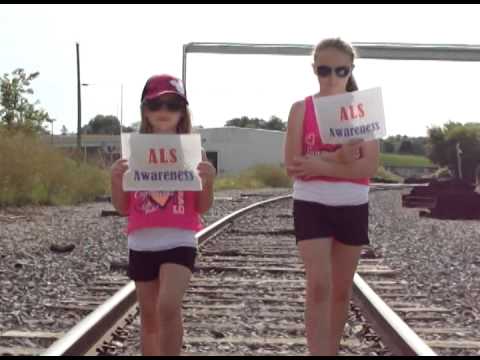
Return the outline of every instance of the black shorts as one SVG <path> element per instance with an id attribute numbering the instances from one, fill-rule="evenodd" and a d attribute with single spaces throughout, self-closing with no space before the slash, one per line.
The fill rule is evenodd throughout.
<path id="1" fill-rule="evenodd" d="M 355 206 L 329 206 L 317 203 L 298 200 L 294 200 L 294 225 L 297 244 L 300 241 L 321 238 L 332 237 L 336 240 L 347 245 L 357 246 L 368 245 L 369 243 L 368 231 L 369 207 L 368 203 Z"/>
<path id="2" fill-rule="evenodd" d="M 170 250 L 160 251 L 141 251 L 129 250 L 129 259 L 128 274 L 131 279 L 135 281 L 151 281 L 157 279 L 161 265 L 167 263 L 171 263 L 186 266 L 193 274 L 196 255 L 196 249 L 192 247 L 178 247 Z"/>

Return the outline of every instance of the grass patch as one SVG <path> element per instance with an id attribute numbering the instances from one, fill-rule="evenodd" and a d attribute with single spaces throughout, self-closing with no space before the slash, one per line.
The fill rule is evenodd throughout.
<path id="1" fill-rule="evenodd" d="M 418 167 L 435 166 L 427 157 L 416 155 L 411 155 L 393 154 L 382 153 L 380 156 L 380 161 L 382 166 Z"/>
<path id="2" fill-rule="evenodd" d="M 285 174 L 285 169 L 278 166 L 260 165 L 247 170 L 237 175 L 218 177 L 215 183 L 215 190 L 249 189 L 270 188 L 288 188 L 292 187 L 293 181 Z M 381 182 L 398 183 L 403 182 L 403 178 L 389 171 L 380 166 L 376 174 L 372 179 L 373 182 Z"/>
<path id="3" fill-rule="evenodd" d="M 444 178 L 452 178 L 453 176 L 453 175 L 448 168 L 449 167 L 441 167 L 443 168 L 439 168 L 433 175 L 433 177 L 437 179 Z"/>
<path id="4" fill-rule="evenodd" d="M 370 180 L 373 182 L 398 183 L 402 183 L 404 179 L 401 177 L 387 170 L 382 166 L 380 166 L 377 171 L 376 175 Z"/>
<path id="5" fill-rule="evenodd" d="M 109 175 L 107 171 L 85 163 L 79 162 L 67 157 L 59 150 L 52 147 L 48 144 L 43 143 L 35 137 L 19 133 L 11 134 L 4 132 L 0 132 L 0 206 L 33 204 L 40 205 L 66 205 L 95 200 L 95 196 L 108 194 L 109 190 Z"/>
<path id="6" fill-rule="evenodd" d="M 258 165 L 237 175 L 218 177 L 215 183 L 215 190 L 246 189 L 271 188 L 287 188 L 292 186 L 292 181 L 286 174 L 285 169 L 279 166 L 267 165 Z"/>

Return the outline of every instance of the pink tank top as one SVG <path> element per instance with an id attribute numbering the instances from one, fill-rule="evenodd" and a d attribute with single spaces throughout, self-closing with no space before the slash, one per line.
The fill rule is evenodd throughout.
<path id="1" fill-rule="evenodd" d="M 319 127 L 318 126 L 313 101 L 313 97 L 310 96 L 305 99 L 305 112 L 303 126 L 303 144 L 302 155 L 315 155 L 322 151 L 334 152 L 341 147 L 341 145 L 329 144 L 323 144 L 320 135 Z M 332 182 L 349 182 L 358 184 L 369 185 L 369 178 L 351 179 L 345 179 L 326 176 L 317 176 L 319 177 L 307 178 L 300 178 L 304 181 L 320 180 Z"/>
<path id="2" fill-rule="evenodd" d="M 199 231 L 202 227 L 202 223 L 199 215 L 196 210 L 197 192 L 129 192 L 129 212 L 127 234 L 139 229 L 156 227 L 163 228 L 175 228 Z"/>

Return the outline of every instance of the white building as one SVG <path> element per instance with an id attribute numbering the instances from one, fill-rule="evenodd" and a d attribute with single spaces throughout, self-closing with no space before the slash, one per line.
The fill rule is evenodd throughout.
<path id="1" fill-rule="evenodd" d="M 232 174 L 237 173 L 259 164 L 283 165 L 283 149 L 285 136 L 285 132 L 267 130 L 233 127 L 221 127 L 219 128 L 198 129 L 194 131 L 201 134 L 202 145 L 210 159 L 217 169 L 219 174 Z M 116 135 L 82 135 L 82 148 L 87 157 L 100 153 L 109 155 L 107 159 L 115 159 L 121 151 L 120 136 Z M 65 148 L 76 148 L 76 135 L 56 135 L 52 137 L 48 135 L 43 137 L 44 141 L 58 147 Z M 109 157 L 113 154 L 117 156 Z"/>
<path id="2" fill-rule="evenodd" d="M 259 164 L 283 165 L 283 149 L 285 136 L 284 132 L 267 130 L 233 127 L 220 127 L 222 128 L 199 129 L 202 139 L 202 145 L 206 152 L 208 157 L 216 167 L 219 174 L 228 174 L 237 173 Z"/>

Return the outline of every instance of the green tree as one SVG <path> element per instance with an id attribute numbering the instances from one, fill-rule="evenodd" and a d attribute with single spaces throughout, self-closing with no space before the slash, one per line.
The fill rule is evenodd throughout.
<path id="1" fill-rule="evenodd" d="M 411 141 L 409 140 L 403 140 L 400 145 L 398 152 L 404 154 L 412 154 L 413 152 L 413 146 Z"/>
<path id="2" fill-rule="evenodd" d="M 116 116 L 112 115 L 103 115 L 99 114 L 89 121 L 89 123 L 82 128 L 82 133 L 89 134 L 105 134 L 116 135 L 120 134 L 120 122 Z"/>
<path id="3" fill-rule="evenodd" d="M 410 140 L 412 143 L 412 153 L 418 155 L 426 156 L 426 148 L 427 138 L 425 137 L 419 137 L 415 138 L 411 138 Z"/>
<path id="4" fill-rule="evenodd" d="M 18 68 L 10 74 L 5 73 L 0 80 L 0 126 L 5 128 L 10 131 L 13 130 L 18 130 L 29 133 L 46 133 L 44 126 L 46 122 L 52 122 L 46 110 L 36 108 L 39 104 L 38 100 L 33 103 L 28 99 L 28 95 L 33 95 L 33 90 L 30 86 L 32 81 L 39 76 L 39 72 L 28 74 L 22 68 Z"/>
<path id="5" fill-rule="evenodd" d="M 382 145 L 382 152 L 389 153 L 394 153 L 395 151 L 395 146 L 394 141 L 386 139 L 388 140 L 383 140 L 381 141 Z"/>
<path id="6" fill-rule="evenodd" d="M 263 119 L 259 118 L 250 118 L 246 116 L 241 117 L 232 119 L 226 122 L 225 126 L 231 126 L 247 128 L 263 129 L 285 131 L 286 129 L 286 123 L 276 116 L 272 116 L 268 122 Z"/>
<path id="7" fill-rule="evenodd" d="M 249 118 L 245 116 L 244 116 L 240 118 L 234 118 L 230 120 L 228 120 L 225 124 L 225 126 L 245 127 L 246 127 L 247 124 L 249 120 Z"/>
<path id="8" fill-rule="evenodd" d="M 474 182 L 475 176 L 475 170 L 480 162 L 480 123 L 468 123 L 464 125 L 458 123 L 450 122 L 441 127 L 433 127 L 428 129 L 428 156 L 431 161 L 442 166 L 447 166 L 457 177 L 459 174 L 458 170 L 457 145 L 458 143 L 462 152 L 461 158 L 462 170 L 463 178 L 470 182 Z"/>
<path id="9" fill-rule="evenodd" d="M 280 117 L 272 116 L 268 122 L 267 121 L 266 128 L 270 130 L 286 131 L 288 125 L 279 118 Z"/>
<path id="10" fill-rule="evenodd" d="M 132 126 L 127 126 L 129 127 L 122 126 L 122 132 L 125 133 L 129 133 L 138 132 L 138 130 Z"/>
<path id="11" fill-rule="evenodd" d="M 134 122 L 130 127 L 136 132 L 138 132 L 140 129 L 141 123 L 139 120 L 138 122 Z"/>

